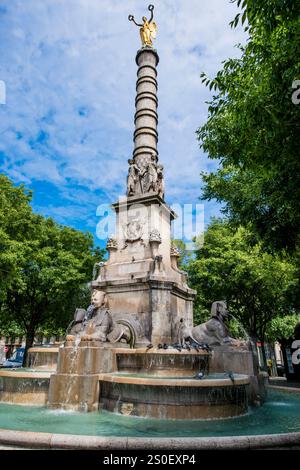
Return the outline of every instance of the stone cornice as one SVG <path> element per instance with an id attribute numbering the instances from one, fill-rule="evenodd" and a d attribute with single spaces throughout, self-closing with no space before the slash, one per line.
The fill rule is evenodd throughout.
<path id="1" fill-rule="evenodd" d="M 144 194 L 135 196 L 125 197 L 117 202 L 112 204 L 111 206 L 117 213 L 121 209 L 125 209 L 135 204 L 147 205 L 156 204 L 160 206 L 164 211 L 170 214 L 170 220 L 174 220 L 177 216 L 175 212 L 168 206 L 158 194 L 152 193 L 148 193 Z"/>

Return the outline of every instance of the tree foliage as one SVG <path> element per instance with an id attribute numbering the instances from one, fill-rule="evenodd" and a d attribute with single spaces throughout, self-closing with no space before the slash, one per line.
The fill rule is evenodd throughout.
<path id="1" fill-rule="evenodd" d="M 294 92 L 293 83 L 300 78 L 300 2 L 293 0 L 238 0 L 237 5 L 242 9 L 232 22 L 232 28 L 242 23 L 250 36 L 245 46 L 239 45 L 241 53 L 240 58 L 226 60 L 214 79 L 210 79 L 202 73 L 202 80 L 215 93 L 209 104 L 207 122 L 198 129 L 198 137 L 201 145 L 211 159 L 219 159 L 219 167 L 216 172 L 202 174 L 204 182 L 203 199 L 214 199 L 225 204 L 224 211 L 236 228 L 241 224 L 252 228 L 270 250 L 296 249 L 299 242 L 300 216 L 300 160 L 299 156 L 300 104 L 295 104 L 292 99 Z"/>
<path id="2" fill-rule="evenodd" d="M 263 250 L 261 244 L 256 242 L 251 233 L 241 226 L 235 231 L 227 221 L 213 220 L 206 232 L 204 246 L 197 252 L 195 257 L 186 266 L 189 276 L 191 286 L 197 290 L 197 295 L 195 305 L 195 316 L 196 322 L 204 321 L 209 315 L 211 303 L 216 300 L 226 300 L 230 311 L 242 324 L 250 336 L 257 337 L 264 340 L 267 329 L 272 319 L 292 312 L 295 307 L 291 302 L 292 297 L 289 293 L 294 290 L 297 283 L 297 269 L 289 259 L 283 259 L 276 255 L 269 254 Z"/>
<path id="3" fill-rule="evenodd" d="M 31 195 L 23 186 L 16 186 L 6 177 L 2 175 L 0 179 L 0 231 L 1 235 L 0 270 L 1 274 L 0 283 L 1 302 L 0 319 L 0 329 L 5 333 L 11 326 L 12 332 L 19 328 L 26 333 L 27 341 L 27 346 L 31 346 L 36 330 L 44 328 L 48 331 L 66 327 L 70 320 L 76 306 L 87 306 L 88 296 L 86 286 L 91 277 L 94 263 L 102 259 L 104 251 L 94 248 L 92 235 L 56 223 L 53 219 L 43 217 L 33 213 L 30 205 Z"/>
<path id="4" fill-rule="evenodd" d="M 281 342 L 282 340 L 286 340 L 294 338 L 294 333 L 296 325 L 300 322 L 300 314 L 295 314 L 293 315 L 287 315 L 283 317 L 277 317 L 273 318 L 268 327 L 267 332 L 267 339 L 270 341 L 277 341 Z"/>

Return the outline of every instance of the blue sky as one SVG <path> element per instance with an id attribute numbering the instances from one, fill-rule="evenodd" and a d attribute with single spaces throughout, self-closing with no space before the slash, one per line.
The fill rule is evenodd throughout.
<path id="1" fill-rule="evenodd" d="M 6 105 L 0 105 L 0 169 L 17 183 L 24 183 L 34 191 L 33 206 L 35 211 L 55 218 L 58 222 L 95 233 L 97 221 L 96 210 L 99 204 L 114 202 L 125 192 L 127 161 L 133 150 L 133 123 L 136 71 L 135 54 L 140 45 L 138 29 L 126 20 L 130 12 L 139 20 L 147 11 L 149 0 L 0 0 L 0 79 L 6 83 Z M 199 77 L 202 70 L 212 76 L 221 66 L 222 60 L 237 55 L 236 43 L 246 41 L 242 30 L 231 30 L 228 23 L 236 15 L 236 6 L 227 0 L 155 0 L 155 17 L 159 30 L 155 46 L 160 56 L 159 73 L 159 148 L 160 158 L 165 167 L 166 199 L 168 203 L 197 203 L 201 190 L 200 171 L 213 169 L 213 165 L 199 148 L 194 131 L 206 120 L 209 91 L 203 86 Z M 218 213 L 219 207 L 214 202 L 205 204 L 205 220 Z"/>

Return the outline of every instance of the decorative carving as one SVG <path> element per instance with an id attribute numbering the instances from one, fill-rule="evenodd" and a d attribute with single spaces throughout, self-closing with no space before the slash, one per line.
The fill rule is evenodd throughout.
<path id="1" fill-rule="evenodd" d="M 149 236 L 149 241 L 150 243 L 153 242 L 161 243 L 161 237 L 160 232 L 156 229 L 152 229 Z"/>
<path id="2" fill-rule="evenodd" d="M 127 181 L 127 195 L 128 197 L 147 193 L 152 192 L 157 193 L 163 200 L 164 196 L 164 186 L 163 165 L 157 163 L 157 156 L 154 152 L 151 155 L 150 161 L 146 161 L 142 167 L 136 163 L 133 159 L 128 159 L 129 167 Z"/>
<path id="3" fill-rule="evenodd" d="M 109 238 L 107 241 L 106 249 L 109 250 L 117 250 L 118 248 L 118 243 L 116 239 L 114 238 Z"/>
<path id="4" fill-rule="evenodd" d="M 98 262 L 94 264 L 93 269 L 93 280 L 97 279 L 99 277 L 101 278 L 98 280 L 102 280 L 103 274 L 103 268 L 105 265 L 105 263 L 103 262 Z"/>
<path id="5" fill-rule="evenodd" d="M 153 260 L 155 260 L 159 254 L 158 255 L 158 250 L 159 246 L 161 243 L 162 242 L 160 233 L 159 232 L 157 229 L 152 229 L 149 235 L 149 242 L 151 250 L 151 252 Z"/>
<path id="6" fill-rule="evenodd" d="M 137 218 L 136 218 L 123 225 L 123 229 L 125 237 L 125 244 L 123 248 L 121 249 L 125 249 L 128 245 L 128 243 L 132 243 L 138 241 L 140 241 L 144 246 L 143 238 L 144 224 L 144 220 Z"/>
<path id="7" fill-rule="evenodd" d="M 164 199 L 165 186 L 164 183 L 163 169 L 164 169 L 163 165 L 158 165 L 157 168 L 157 178 L 158 176 L 157 183 L 157 189 L 156 187 L 159 196 L 163 199 Z"/>
<path id="8" fill-rule="evenodd" d="M 140 35 L 143 47 L 144 46 L 148 46 L 152 47 L 152 39 L 150 38 L 156 38 L 157 29 L 157 25 L 156 24 L 153 20 L 153 14 L 154 6 L 149 4 L 148 9 L 151 13 L 151 16 L 149 20 L 144 16 L 142 17 L 143 24 L 138 24 L 135 20 L 133 15 L 129 15 L 128 17 L 129 21 L 133 21 L 136 26 L 140 27 Z"/>
<path id="9" fill-rule="evenodd" d="M 178 248 L 176 246 L 172 245 L 170 249 L 170 256 L 179 257 L 180 257 L 180 252 Z"/>
<path id="10" fill-rule="evenodd" d="M 163 256 L 161 255 L 156 255 L 154 259 L 153 270 L 153 274 L 156 275 L 160 275 L 164 273 L 163 264 Z"/>
<path id="11" fill-rule="evenodd" d="M 139 218 L 135 219 L 134 219 L 126 224 L 124 230 L 126 238 L 126 241 L 133 242 L 141 239 L 143 232 L 143 225 Z"/>

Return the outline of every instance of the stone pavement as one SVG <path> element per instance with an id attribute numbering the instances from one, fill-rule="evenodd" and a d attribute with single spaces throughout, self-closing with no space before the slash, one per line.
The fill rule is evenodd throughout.
<path id="1" fill-rule="evenodd" d="M 289 391 L 295 391 L 300 393 L 300 382 L 298 381 L 288 380 L 284 380 L 284 378 L 276 377 L 269 377 L 269 383 L 268 385 L 275 389 L 277 388 L 279 391 L 279 389 Z"/>

